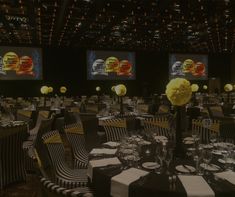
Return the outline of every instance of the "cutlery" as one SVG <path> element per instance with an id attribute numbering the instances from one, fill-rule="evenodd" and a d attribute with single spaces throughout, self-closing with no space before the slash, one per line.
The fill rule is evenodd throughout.
<path id="1" fill-rule="evenodd" d="M 191 173 L 192 171 L 190 168 L 183 164 L 182 166 L 186 169 Z"/>

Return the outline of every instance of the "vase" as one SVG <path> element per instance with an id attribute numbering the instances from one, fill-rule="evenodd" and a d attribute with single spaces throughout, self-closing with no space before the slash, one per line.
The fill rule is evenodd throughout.
<path id="1" fill-rule="evenodd" d="M 122 116 L 124 114 L 123 105 L 123 100 L 122 96 L 118 97 L 120 98 L 120 115 Z"/>
<path id="2" fill-rule="evenodd" d="M 185 106 L 176 106 L 176 120 L 175 118 L 176 124 L 176 140 L 174 152 L 174 156 L 177 157 L 181 158 L 185 157 L 185 151 L 183 147 L 182 138 L 182 134 L 185 130 L 186 120 L 186 110 Z"/>

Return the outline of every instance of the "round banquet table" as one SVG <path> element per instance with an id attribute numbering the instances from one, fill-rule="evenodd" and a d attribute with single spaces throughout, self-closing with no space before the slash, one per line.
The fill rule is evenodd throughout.
<path id="1" fill-rule="evenodd" d="M 193 161 L 187 160 L 175 159 L 170 165 L 170 170 L 171 174 L 176 174 L 176 181 L 174 185 L 170 184 L 169 180 L 169 176 L 163 170 L 163 174 L 158 174 L 151 170 L 147 170 L 141 167 L 137 167 L 150 172 L 149 174 L 133 182 L 129 186 L 129 192 L 128 196 L 131 197 L 167 197 L 165 196 L 174 197 L 187 197 L 187 194 L 182 183 L 181 182 L 178 177 L 175 168 L 175 166 L 182 164 L 190 165 L 195 166 Z M 111 185 L 111 178 L 121 173 L 123 169 L 123 166 L 114 166 L 110 166 L 102 167 L 97 167 L 93 168 L 93 177 L 91 183 L 95 190 L 95 197 L 110 197 Z M 203 177 L 207 182 L 215 194 L 215 197 L 230 197 L 235 196 L 235 185 L 227 181 L 223 180 L 215 180 L 212 174 L 207 175 Z M 218 162 L 215 164 L 219 165 Z"/>

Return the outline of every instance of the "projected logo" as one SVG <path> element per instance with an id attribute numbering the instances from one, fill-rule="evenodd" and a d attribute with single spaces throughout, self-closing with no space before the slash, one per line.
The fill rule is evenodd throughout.
<path id="1" fill-rule="evenodd" d="M 174 63 L 171 68 L 172 69 L 171 74 L 173 76 L 181 76 L 190 75 L 196 77 L 200 77 L 205 76 L 206 69 L 205 68 L 205 64 L 201 62 L 196 62 L 196 63 L 191 59 L 187 59 L 183 61 L 184 62 L 178 61 L 174 62 Z"/>
<path id="2" fill-rule="evenodd" d="M 118 76 L 132 76 L 132 64 L 127 60 L 123 60 L 119 61 L 119 60 L 117 57 L 111 56 L 105 60 L 101 59 L 97 59 L 93 62 L 92 67 L 92 75 L 103 75 L 107 76 L 112 74 L 116 74 Z"/>
<path id="3" fill-rule="evenodd" d="M 29 75 L 34 77 L 35 75 L 34 71 L 34 66 L 32 58 L 28 56 L 23 56 L 19 57 L 15 52 L 8 52 L 4 54 L 2 58 L 0 55 L 0 74 L 2 74 L 6 75 L 8 71 L 9 72 L 13 72 L 17 75 Z"/>

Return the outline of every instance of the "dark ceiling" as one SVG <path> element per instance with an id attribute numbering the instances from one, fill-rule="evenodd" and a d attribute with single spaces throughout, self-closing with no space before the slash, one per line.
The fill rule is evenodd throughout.
<path id="1" fill-rule="evenodd" d="M 162 51 L 216 53 L 231 53 L 234 48 L 235 36 L 235 0 L 0 0 L 0 44 L 5 45 L 55 47 L 80 47 L 106 49 L 106 48 L 133 50 L 150 49 Z"/>

